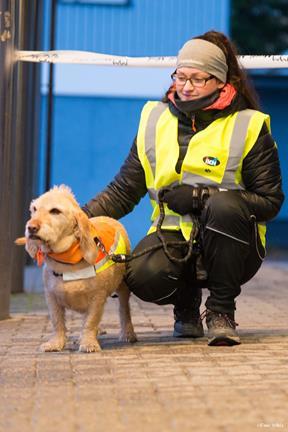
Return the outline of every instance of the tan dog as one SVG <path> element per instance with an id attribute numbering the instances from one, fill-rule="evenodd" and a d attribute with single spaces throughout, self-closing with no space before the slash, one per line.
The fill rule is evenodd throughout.
<path id="1" fill-rule="evenodd" d="M 106 227 L 119 238 L 118 244 L 126 249 L 126 253 L 130 253 L 130 243 L 124 227 L 116 220 L 106 217 L 88 218 L 78 205 L 71 191 L 67 186 L 61 185 L 50 190 L 31 202 L 31 219 L 27 222 L 25 231 L 26 243 L 26 249 L 32 258 L 44 259 L 44 265 L 43 275 L 46 299 L 55 334 L 49 341 L 41 345 L 40 350 L 45 351 L 59 351 L 63 349 L 66 341 L 65 314 L 65 308 L 71 309 L 84 314 L 84 322 L 80 342 L 79 351 L 86 352 L 99 351 L 100 347 L 96 338 L 99 324 L 107 297 L 116 291 L 119 297 L 119 309 L 121 329 L 119 340 L 133 342 L 137 340 L 131 320 L 129 305 L 129 291 L 123 279 L 125 274 L 125 264 L 113 263 L 94 241 L 95 233 L 100 225 Z M 102 258 L 95 267 L 95 262 L 100 254 Z M 72 255 L 68 260 L 66 251 L 72 251 Z M 70 264 L 71 259 L 78 262 Z M 117 245 L 114 238 L 114 250 Z"/>

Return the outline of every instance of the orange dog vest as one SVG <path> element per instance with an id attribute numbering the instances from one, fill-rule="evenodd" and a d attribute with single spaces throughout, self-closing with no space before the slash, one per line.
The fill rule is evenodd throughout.
<path id="1" fill-rule="evenodd" d="M 119 237 L 117 234 L 116 229 L 109 224 L 104 222 L 98 222 L 96 227 L 91 224 L 90 229 L 91 235 L 94 239 L 97 238 L 102 242 L 104 246 L 106 251 L 113 253 L 117 247 L 119 241 Z M 58 253 L 49 252 L 47 255 L 56 261 L 66 264 L 77 264 L 83 259 L 83 255 L 80 248 L 80 243 L 78 240 L 72 244 L 70 248 L 64 252 Z M 45 256 L 39 248 L 36 257 L 38 266 L 41 266 L 43 264 Z M 107 256 L 103 251 L 99 248 L 98 254 L 96 258 L 95 264 L 97 264 Z"/>

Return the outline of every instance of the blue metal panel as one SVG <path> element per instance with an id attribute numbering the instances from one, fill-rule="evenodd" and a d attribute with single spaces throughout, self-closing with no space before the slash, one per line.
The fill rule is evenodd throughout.
<path id="1" fill-rule="evenodd" d="M 119 55 L 138 56 L 176 55 L 177 51 L 187 39 L 211 29 L 215 29 L 229 34 L 229 0 L 130 0 L 127 6 L 84 5 L 58 3 L 57 34 L 56 49 L 85 50 Z M 146 100 L 125 98 L 56 96 L 55 100 L 52 180 L 54 184 L 65 183 L 71 186 L 78 200 L 82 204 L 104 188 L 115 175 L 128 153 L 133 139 L 136 134 L 140 111 Z M 288 163 L 286 147 L 287 136 L 285 118 L 287 96 L 287 86 L 285 91 L 265 88 L 259 83 L 259 88 L 265 110 L 271 114 L 273 134 L 278 144 L 284 179 L 284 189 L 288 191 L 288 179 L 286 167 Z M 147 199 L 139 204 L 130 216 L 123 218 L 134 245 L 145 233 L 149 225 L 150 206 Z M 43 190 L 45 171 L 45 99 L 43 95 L 40 161 L 39 192 Z M 45 28 L 46 46 L 48 42 L 49 15 L 48 2 L 44 2 L 47 8 Z M 280 215 L 279 222 L 288 220 L 288 206 L 286 202 Z M 280 244 L 273 231 L 270 242 Z M 283 242 L 287 246 L 287 237 L 280 236 Z M 76 81 L 71 80 L 73 87 L 78 85 Z"/>
<path id="2" fill-rule="evenodd" d="M 139 56 L 175 55 L 182 44 L 187 40 L 212 28 L 227 33 L 229 32 L 229 0 L 131 0 L 127 6 L 113 6 L 58 3 L 57 36 L 57 49 L 64 49 L 83 50 L 120 55 Z"/>
<path id="3" fill-rule="evenodd" d="M 66 184 L 71 187 L 78 201 L 82 205 L 102 190 L 114 177 L 128 154 L 137 130 L 141 109 L 146 101 L 134 99 L 132 100 L 109 98 L 65 97 L 56 96 L 55 100 L 53 150 L 53 161 L 52 184 Z M 150 225 L 150 203 L 147 196 L 135 209 L 133 213 L 122 219 L 129 233 L 130 238 L 134 245 L 145 235 Z M 42 165 L 46 156 L 42 153 Z"/>
<path id="4" fill-rule="evenodd" d="M 44 1 L 43 4 L 43 10 L 44 8 L 43 15 L 44 16 L 43 23 L 43 36 L 42 34 L 43 42 L 43 50 L 49 50 L 50 48 L 49 44 L 50 40 L 50 32 L 51 12 L 51 1 Z"/>
<path id="5" fill-rule="evenodd" d="M 287 171 L 288 163 L 287 140 L 288 142 L 287 123 L 287 111 L 288 89 L 288 85 L 284 88 L 264 88 L 258 87 L 258 91 L 263 105 L 263 111 L 268 113 L 271 117 L 271 125 L 273 137 L 277 144 L 283 180 L 283 189 L 287 197 L 288 198 L 288 176 Z M 284 203 L 277 219 L 281 220 L 285 219 L 288 222 L 288 199 L 285 199 Z M 286 241 L 288 245 L 288 240 L 286 240 Z"/>
<path id="6" fill-rule="evenodd" d="M 268 246 L 281 247 L 288 247 L 288 241 L 287 233 L 288 221 L 288 176 L 287 172 L 288 160 L 287 143 L 288 139 L 287 128 L 287 113 L 288 85 L 287 77 L 281 75 L 279 76 L 271 75 L 264 77 L 254 73 L 252 77 L 260 97 L 261 107 L 262 111 L 269 113 L 271 120 L 272 135 L 276 142 L 278 147 L 279 157 L 283 181 L 283 188 L 286 198 L 279 214 L 276 219 L 268 223 L 267 240 Z"/>
<path id="7" fill-rule="evenodd" d="M 212 28 L 229 33 L 229 0 L 130 0 L 127 6 L 71 4 L 58 2 L 57 10 L 56 49 L 71 50 L 81 50 L 120 55 L 137 56 L 161 56 L 176 55 L 182 44 L 187 40 Z M 104 188 L 115 175 L 128 153 L 137 129 L 140 112 L 145 100 L 140 99 L 85 97 L 62 97 L 58 95 L 55 98 L 52 174 L 52 184 L 65 183 L 72 187 L 78 200 L 82 204 Z M 146 233 L 149 223 L 150 206 L 147 197 L 125 220 L 133 245 Z M 45 141 L 45 98 L 43 95 L 43 112 L 40 185 L 40 192 L 44 181 Z M 47 10 L 46 33 L 49 26 Z M 73 80 L 73 86 L 77 86 L 77 82 Z M 122 80 L 118 85 L 124 85 Z"/>
<path id="8" fill-rule="evenodd" d="M 53 183 L 68 182 L 82 202 L 88 199 L 97 192 L 102 190 L 117 172 L 129 151 L 137 132 L 140 113 L 145 100 L 134 100 L 107 98 L 67 97 L 57 96 L 55 99 L 53 149 L 53 168 L 52 177 Z"/>

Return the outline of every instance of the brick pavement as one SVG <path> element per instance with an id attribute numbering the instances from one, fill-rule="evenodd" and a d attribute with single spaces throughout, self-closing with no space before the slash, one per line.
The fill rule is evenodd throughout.
<path id="1" fill-rule="evenodd" d="M 288 295 L 288 267 L 269 263 L 264 265 L 256 277 L 244 287 L 237 304 L 237 318 L 242 345 L 234 347 L 207 347 L 205 338 L 194 341 L 173 339 L 171 333 L 173 322 L 171 306 L 160 307 L 148 304 L 132 298 L 133 319 L 139 342 L 135 345 L 123 344 L 117 341 L 118 324 L 117 300 L 109 299 L 102 323 L 105 333 L 99 337 L 103 352 L 88 354 L 78 353 L 76 337 L 80 330 L 80 320 L 78 314 L 68 312 L 69 341 L 65 350 L 60 353 L 40 353 L 38 349 L 41 342 L 47 339 L 51 328 L 42 294 L 22 294 L 12 296 L 11 319 L 0 322 L 0 432 L 7 432 L 75 432 L 125 432 L 164 432 L 177 431 L 245 432 L 267 429 L 272 430 L 288 430 L 288 326 L 287 317 Z"/>

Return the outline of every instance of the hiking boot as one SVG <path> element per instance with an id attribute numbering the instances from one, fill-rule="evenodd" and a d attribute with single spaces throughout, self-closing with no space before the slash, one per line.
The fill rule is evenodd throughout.
<path id="1" fill-rule="evenodd" d="M 206 319 L 206 323 L 208 328 L 208 346 L 229 346 L 241 344 L 240 339 L 238 333 L 237 335 L 236 327 L 238 324 L 234 320 L 234 313 L 223 313 L 212 311 L 207 309 L 205 312 Z"/>
<path id="2" fill-rule="evenodd" d="M 189 307 L 185 308 L 174 307 L 174 320 L 175 318 L 173 337 L 189 337 L 196 338 L 204 336 L 204 331 L 202 321 L 200 317 L 200 307 L 202 299 L 202 293 L 201 289 L 199 289 L 195 298 L 193 298 L 192 303 Z"/>

